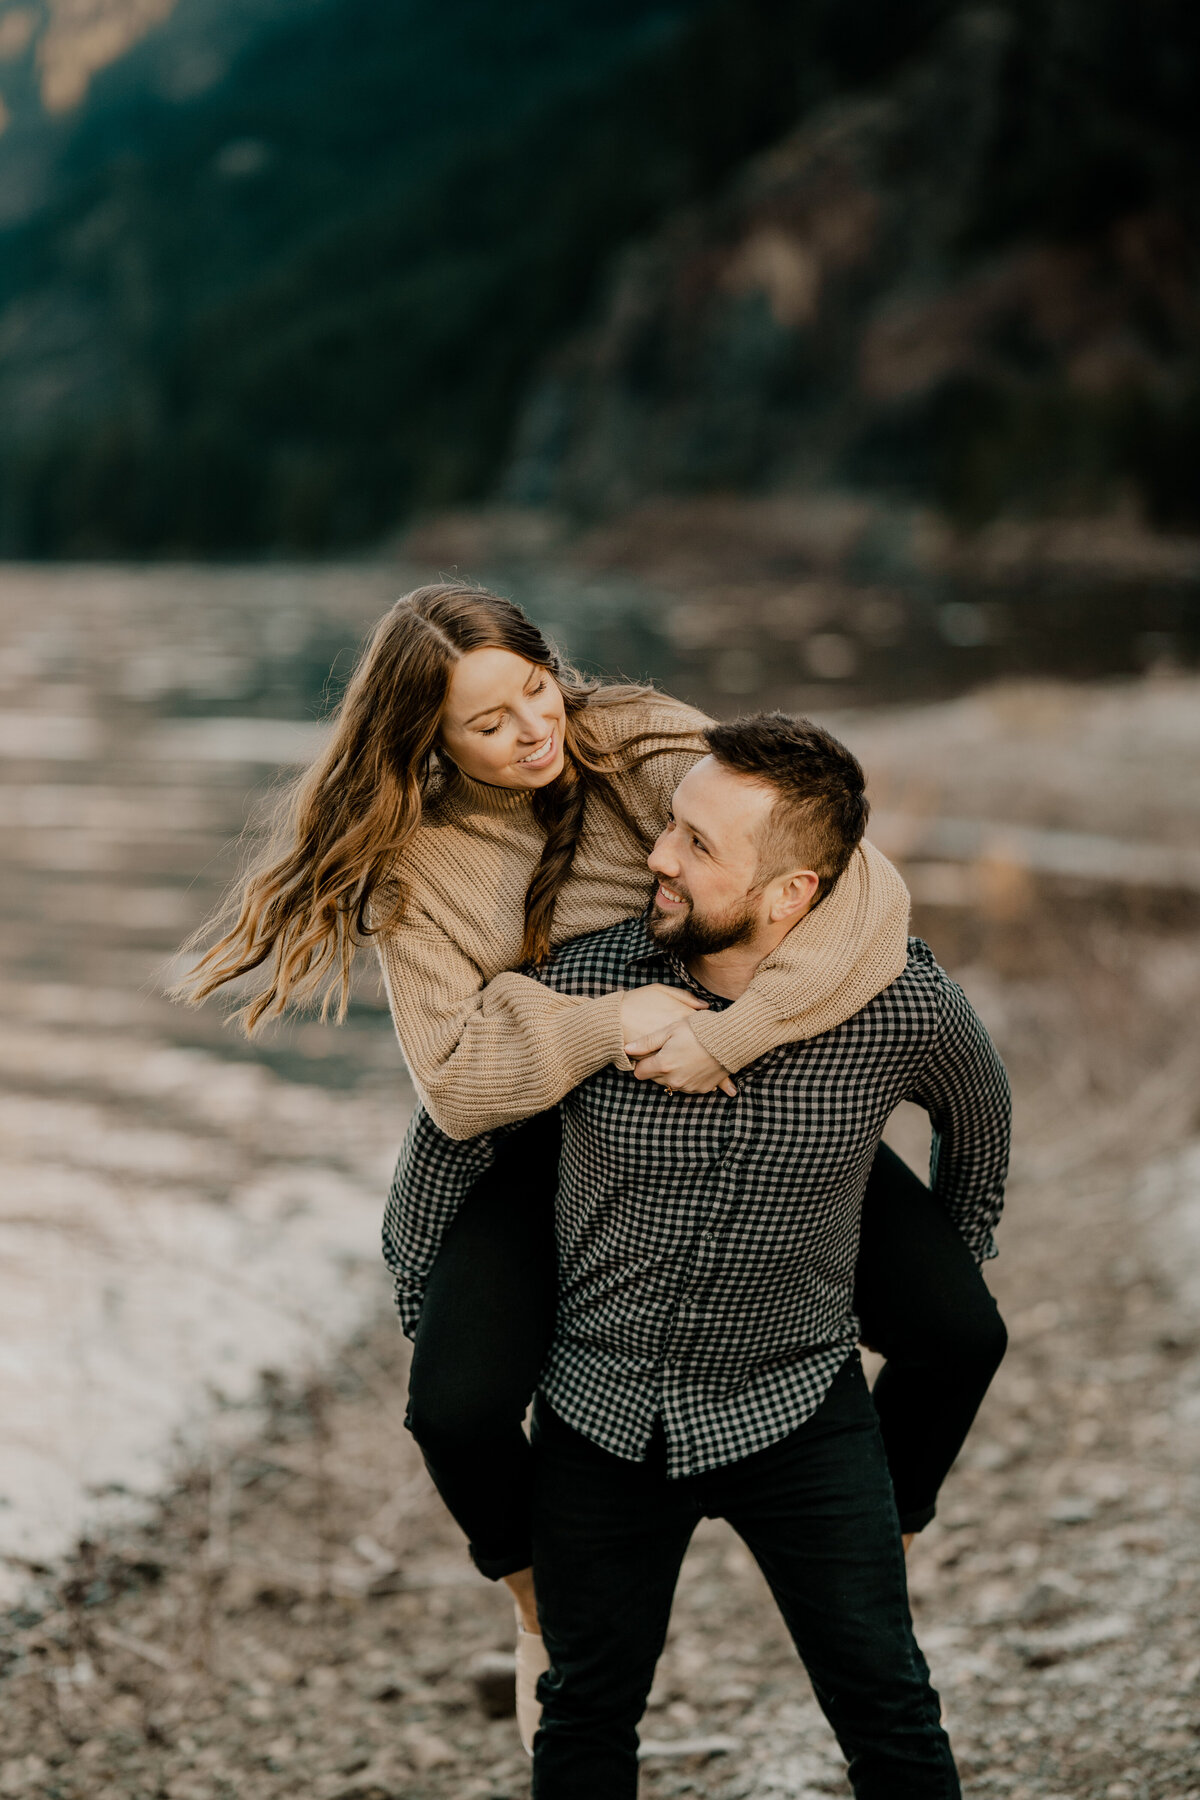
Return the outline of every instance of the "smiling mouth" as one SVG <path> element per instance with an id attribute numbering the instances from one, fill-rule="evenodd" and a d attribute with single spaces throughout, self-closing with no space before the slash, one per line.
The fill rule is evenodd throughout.
<path id="1" fill-rule="evenodd" d="M 672 889 L 660 880 L 655 897 L 658 904 L 665 907 L 674 907 L 688 904 L 685 896 Z"/>
<path id="2" fill-rule="evenodd" d="M 547 739 L 531 753 L 518 761 L 518 766 L 538 766 L 550 760 L 554 755 L 556 748 L 556 734 L 552 731 Z"/>

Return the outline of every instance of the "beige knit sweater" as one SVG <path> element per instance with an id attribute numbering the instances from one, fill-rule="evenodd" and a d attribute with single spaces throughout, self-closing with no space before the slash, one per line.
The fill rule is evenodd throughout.
<path id="1" fill-rule="evenodd" d="M 554 993 L 536 980 L 514 972 L 523 938 L 525 892 L 545 841 L 526 792 L 483 785 L 451 770 L 436 788 L 396 871 L 409 896 L 402 924 L 376 940 L 394 1023 L 414 1084 L 436 1124 L 459 1140 L 545 1110 L 609 1062 L 628 1070 L 620 1024 L 620 992 L 592 999 Z M 728 1010 L 696 1013 L 688 1022 L 708 1052 L 731 1073 L 783 1042 L 816 1036 L 849 1018 L 902 972 L 906 962 L 909 898 L 901 877 L 882 854 L 864 841 L 836 886 L 763 963 L 745 993 Z M 652 883 L 643 854 L 607 811 L 590 800 L 571 873 L 557 899 L 552 936 L 556 944 L 629 918 L 645 909 Z M 653 836 L 663 829 L 677 782 L 704 752 L 697 737 L 675 743 L 618 781 L 628 809 Z M 642 730 L 698 731 L 705 716 L 665 696 L 598 707 L 595 718 L 607 748 Z"/>

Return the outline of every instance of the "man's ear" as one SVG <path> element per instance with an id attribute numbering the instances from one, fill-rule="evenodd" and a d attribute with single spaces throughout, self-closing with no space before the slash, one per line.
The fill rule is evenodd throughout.
<path id="1" fill-rule="evenodd" d="M 802 870 L 793 872 L 781 878 L 778 884 L 777 896 L 770 909 L 770 915 L 773 921 L 794 923 L 808 911 L 814 901 L 821 880 L 813 870 Z"/>

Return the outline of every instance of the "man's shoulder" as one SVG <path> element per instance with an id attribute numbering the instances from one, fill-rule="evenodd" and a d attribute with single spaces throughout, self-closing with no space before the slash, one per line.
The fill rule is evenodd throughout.
<path id="1" fill-rule="evenodd" d="M 949 1034 L 980 1029 L 980 1021 L 962 988 L 940 964 L 926 941 L 910 936 L 906 967 L 899 977 L 871 1001 L 855 1019 L 868 1022 L 897 1037 L 903 1035 L 912 1040 L 924 1039 L 931 1044 Z M 854 1026 L 854 1018 L 846 1023 Z"/>
<path id="2" fill-rule="evenodd" d="M 907 977 L 914 986 L 936 986 L 948 979 L 930 947 L 923 939 L 910 935 L 907 941 L 907 960 L 905 969 L 897 980 L 903 982 Z"/>
<path id="3" fill-rule="evenodd" d="M 873 999 L 863 1011 L 869 1012 L 877 1008 L 886 1012 L 888 1008 L 927 1010 L 934 1017 L 942 1010 L 947 992 L 954 986 L 951 978 L 938 962 L 929 945 L 918 937 L 910 936 L 908 940 L 906 966 L 899 976 Z"/>
<path id="4" fill-rule="evenodd" d="M 641 915 L 578 937 L 555 947 L 549 959 L 534 971 L 538 979 L 559 991 L 574 994 L 597 995 L 625 985 L 627 966 L 631 958 L 647 947 L 644 921 Z"/>

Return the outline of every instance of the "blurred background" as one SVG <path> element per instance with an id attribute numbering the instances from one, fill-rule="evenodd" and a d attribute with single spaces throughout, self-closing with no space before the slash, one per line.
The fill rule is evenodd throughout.
<path id="1" fill-rule="evenodd" d="M 511 1723 L 471 1659 L 508 1638 L 504 1603 L 471 1573 L 403 1433 L 404 1358 L 376 1251 L 383 1193 L 412 1098 L 368 957 L 347 1026 L 299 1020 L 254 1045 L 163 998 L 180 946 L 237 870 L 239 837 L 313 750 L 368 625 L 405 589 L 444 573 L 482 578 L 520 602 L 588 671 L 648 678 L 718 714 L 777 704 L 831 723 L 869 767 L 876 839 L 905 868 L 919 930 L 969 991 L 1009 1061 L 1018 1105 L 1013 1187 L 994 1277 L 1013 1348 L 910 1571 L 914 1606 L 972 1793 L 1016 1800 L 1198 1800 L 1200 1501 L 1200 179 L 1200 14 L 1180 0 L 913 0 L 605 0 L 0 0 L 0 1609 L 0 1793 L 243 1800 L 312 1790 L 322 1800 L 504 1799 L 527 1791 Z M 727 1532 L 706 1526 L 692 1553 L 647 1727 L 646 1794 L 841 1794 L 845 1780 L 751 1565 Z M 900 1117 L 894 1141 L 920 1165 L 921 1120 Z"/>

